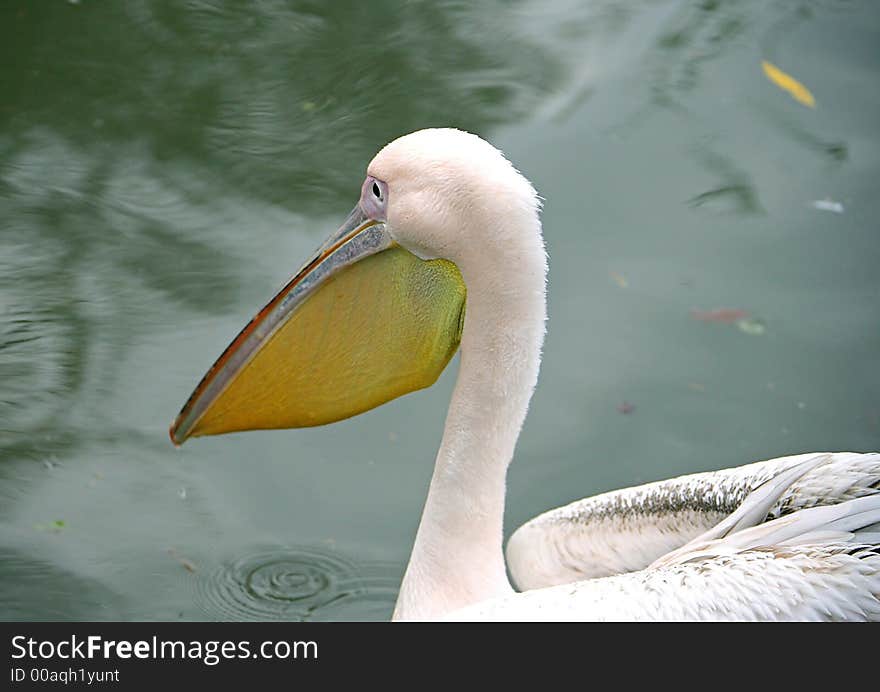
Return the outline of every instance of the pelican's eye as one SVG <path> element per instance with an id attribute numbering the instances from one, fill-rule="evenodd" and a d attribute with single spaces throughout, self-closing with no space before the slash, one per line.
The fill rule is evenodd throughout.
<path id="1" fill-rule="evenodd" d="M 368 175 L 363 184 L 362 188 L 360 204 L 361 208 L 368 217 L 378 221 L 382 221 L 386 220 L 386 210 L 388 202 L 388 189 L 387 184 L 383 181 Z"/>

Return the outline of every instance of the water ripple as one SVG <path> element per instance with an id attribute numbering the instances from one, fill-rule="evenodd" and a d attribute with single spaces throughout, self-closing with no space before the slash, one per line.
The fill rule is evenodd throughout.
<path id="1" fill-rule="evenodd" d="M 196 599 L 200 608 L 211 618 L 226 620 L 361 620 L 388 619 L 392 611 L 399 581 L 397 566 L 390 563 L 356 563 L 333 551 L 315 547 L 287 547 L 251 554 L 225 564 L 198 581 Z"/>
<path id="2" fill-rule="evenodd" d="M 66 301 L 61 292 L 46 288 L 40 281 L 47 272 L 43 268 L 41 277 L 37 269 L 45 256 L 36 242 L 29 246 L 8 241 L 0 243 L 0 381 L 2 385 L 0 402 L 0 449 L 4 449 L 28 439 L 33 439 L 36 433 L 52 426 L 56 416 L 63 413 L 68 405 L 68 395 L 76 386 L 74 366 L 78 365 L 76 332 L 64 318 Z"/>

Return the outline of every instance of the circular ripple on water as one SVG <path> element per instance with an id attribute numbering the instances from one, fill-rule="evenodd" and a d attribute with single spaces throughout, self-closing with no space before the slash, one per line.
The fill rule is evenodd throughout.
<path id="1" fill-rule="evenodd" d="M 347 597 L 326 605 L 317 616 L 323 620 L 348 621 L 387 621 L 391 618 L 402 578 L 402 565 L 384 562 L 359 563 L 355 576 L 346 582 Z"/>
<path id="2" fill-rule="evenodd" d="M 390 616 L 399 577 L 373 564 L 360 566 L 335 552 L 317 547 L 292 547 L 264 551 L 243 557 L 226 564 L 198 580 L 197 600 L 200 607 L 212 618 L 236 620 L 341 620 L 386 619 Z"/>

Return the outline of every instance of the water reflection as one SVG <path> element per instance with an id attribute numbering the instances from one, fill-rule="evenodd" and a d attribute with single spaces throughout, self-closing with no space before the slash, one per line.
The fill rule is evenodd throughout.
<path id="1" fill-rule="evenodd" d="M 808 110 L 783 99 L 773 97 L 773 86 L 758 73 L 761 59 L 773 60 L 786 52 L 796 29 L 816 16 L 816 9 L 844 11 L 850 9 L 840 3 L 801 0 L 770 7 L 763 3 L 727 3 L 716 0 L 697 0 L 681 4 L 666 17 L 648 53 L 650 101 L 625 120 L 623 129 L 637 126 L 645 119 L 664 111 L 673 113 L 687 123 L 695 135 L 696 144 L 689 147 L 693 159 L 719 182 L 715 185 L 694 195 L 686 202 L 692 207 L 719 213 L 751 215 L 765 213 L 740 143 L 726 132 L 735 127 L 733 117 L 757 117 L 779 137 L 776 141 L 787 139 L 817 154 L 833 165 L 846 160 L 848 147 L 845 142 L 814 132 L 816 125 L 808 119 Z M 771 97 L 757 100 L 740 83 L 743 78 Z M 733 77 L 720 78 L 723 63 L 737 56 Z M 725 105 L 732 116 L 719 115 L 717 104 L 705 97 L 708 92 Z M 748 42 L 750 35 L 759 48 L 757 54 Z"/>
<path id="2" fill-rule="evenodd" d="M 709 141 L 701 140 L 692 149 L 692 154 L 701 165 L 705 169 L 719 182 L 718 186 L 697 195 L 687 202 L 691 207 L 722 214 L 751 215 L 765 213 L 759 199 L 758 191 L 753 183 L 749 174 L 738 166 L 732 156 L 718 153 Z"/>
<path id="3" fill-rule="evenodd" d="M 715 0 L 685 3 L 667 22 L 651 49 L 657 59 L 648 62 L 655 67 L 651 78 L 652 98 L 657 105 L 687 110 L 681 99 L 698 87 L 711 63 L 727 53 L 731 44 L 743 34 L 755 13 L 747 3 L 728 3 Z"/>
<path id="4" fill-rule="evenodd" d="M 56 426 L 65 413 L 67 398 L 79 387 L 81 370 L 78 358 L 85 336 L 70 319 L 70 277 L 58 276 L 47 282 L 44 275 L 48 268 L 63 262 L 63 251 L 31 232 L 28 212 L 16 214 L 10 205 L 0 205 L 5 213 L 0 241 L 0 392 L 0 454 L 7 449 L 30 456 L 35 435 L 58 434 Z"/>
<path id="5" fill-rule="evenodd" d="M 114 157 L 107 147 L 137 139 L 147 146 L 142 154 L 158 162 L 184 160 L 250 195 L 280 203 L 295 199 L 298 210 L 316 210 L 349 194 L 377 146 L 404 132 L 433 124 L 454 125 L 480 132 L 523 116 L 553 89 L 559 77 L 559 63 L 538 45 L 524 39 L 502 1 L 475 4 L 420 2 L 238 4 L 227 2 L 189 3 L 185 9 L 172 0 L 143 0 L 127 3 L 57 7 L 22 3 L 10 27 L 7 45 L 18 53 L 20 66 L 1 114 L 8 130 L 20 132 L 38 123 L 82 146 L 104 145 L 103 159 Z"/>
<path id="6" fill-rule="evenodd" d="M 0 601 L 0 620 L 9 621 L 110 620 L 124 619 L 126 615 L 123 596 L 114 592 L 96 581 L 64 570 L 48 561 L 37 559 L 20 551 L 3 546 L 0 550 L 0 582 L 3 586 L 3 595 Z"/>

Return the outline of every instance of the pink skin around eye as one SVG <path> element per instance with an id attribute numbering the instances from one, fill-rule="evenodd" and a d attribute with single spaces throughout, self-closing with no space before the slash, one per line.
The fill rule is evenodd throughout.
<path id="1" fill-rule="evenodd" d="M 383 221 L 387 220 L 388 187 L 386 183 L 377 179 L 372 176 L 367 176 L 362 186 L 362 190 L 360 200 L 360 206 L 364 213 L 370 218 L 379 221 Z"/>

